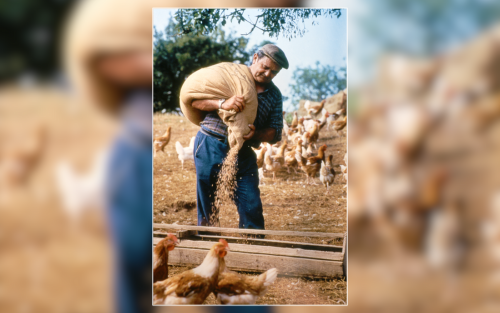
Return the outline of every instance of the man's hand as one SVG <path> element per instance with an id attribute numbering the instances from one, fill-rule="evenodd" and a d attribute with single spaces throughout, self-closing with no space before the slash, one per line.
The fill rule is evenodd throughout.
<path id="1" fill-rule="evenodd" d="M 275 136 L 276 132 L 276 129 L 272 128 L 267 128 L 256 130 L 255 126 L 253 124 L 249 124 L 250 131 L 247 135 L 243 136 L 243 139 L 246 140 L 252 139 L 258 141 L 265 142 L 269 142 L 273 140 Z"/>
<path id="2" fill-rule="evenodd" d="M 252 138 L 254 136 L 255 132 L 255 126 L 253 124 L 249 124 L 250 131 L 247 135 L 243 136 L 244 141 L 245 140 L 248 140 Z"/>
<path id="3" fill-rule="evenodd" d="M 227 111 L 232 109 L 236 111 L 236 112 L 240 112 L 244 110 L 245 106 L 245 104 L 243 96 L 236 96 L 236 95 L 226 100 L 222 105 L 222 109 L 227 110 Z"/>

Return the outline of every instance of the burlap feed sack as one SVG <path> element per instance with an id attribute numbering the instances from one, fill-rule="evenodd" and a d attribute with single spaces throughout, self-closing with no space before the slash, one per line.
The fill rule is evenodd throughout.
<path id="1" fill-rule="evenodd" d="M 65 70 L 79 98 L 90 103 L 96 104 L 110 112 L 118 113 L 124 93 L 126 90 L 103 78 L 93 67 L 94 62 L 99 56 L 135 52 L 145 52 L 152 56 L 153 38 L 153 10 L 161 10 L 167 2 L 163 0 L 87 0 L 76 3 L 64 27 L 62 46 L 63 59 Z M 169 0 L 168 5 L 172 7 L 200 7 L 205 2 L 198 0 Z M 233 5 L 233 1 L 227 0 L 211 0 L 211 4 L 215 7 L 225 7 Z M 250 6 L 252 0 L 245 0 L 239 5 Z"/>
<path id="2" fill-rule="evenodd" d="M 235 95 L 243 96 L 245 103 L 245 109 L 239 113 L 233 110 L 228 111 L 224 110 L 218 110 L 219 115 L 223 121 L 228 127 L 228 141 L 231 148 L 237 146 L 239 150 L 244 142 L 243 136 L 250 132 L 249 124 L 253 124 L 256 117 L 258 104 L 257 95 L 254 79 L 249 69 L 246 65 L 225 62 L 201 69 L 195 72 L 188 77 L 181 88 L 180 97 L 180 106 L 183 113 L 192 123 L 199 125 L 204 118 L 207 112 L 196 109 L 191 106 L 192 101 L 204 99 L 227 99 Z"/>

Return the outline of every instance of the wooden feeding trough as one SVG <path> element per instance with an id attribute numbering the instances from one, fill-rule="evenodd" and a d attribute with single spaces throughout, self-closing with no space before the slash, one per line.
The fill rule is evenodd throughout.
<path id="1" fill-rule="evenodd" d="M 195 226 L 168 224 L 154 224 L 154 233 L 153 244 L 155 245 L 166 235 L 166 231 L 157 230 L 176 230 L 176 235 L 181 242 L 174 250 L 169 253 L 169 265 L 198 266 L 202 262 L 212 245 L 221 238 L 226 239 L 229 244 L 231 251 L 225 258 L 228 268 L 235 271 L 254 272 L 263 272 L 270 268 L 277 268 L 280 275 L 322 278 L 346 277 L 347 258 L 346 233 L 330 233 L 283 231 L 225 228 Z M 303 237 L 317 237 L 328 239 L 343 238 L 343 245 L 325 245 L 288 241 L 250 238 L 241 237 L 241 235 L 255 235 Z M 223 233 L 234 234 L 239 237 L 224 236 Z"/>

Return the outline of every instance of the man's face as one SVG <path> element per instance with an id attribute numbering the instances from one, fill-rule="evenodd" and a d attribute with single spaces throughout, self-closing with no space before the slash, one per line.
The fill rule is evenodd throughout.
<path id="1" fill-rule="evenodd" d="M 254 54 L 252 65 L 252 74 L 255 81 L 262 84 L 266 84 L 271 82 L 274 77 L 278 74 L 281 69 L 281 67 L 269 58 L 265 56 L 259 59 L 258 58 L 257 54 Z"/>

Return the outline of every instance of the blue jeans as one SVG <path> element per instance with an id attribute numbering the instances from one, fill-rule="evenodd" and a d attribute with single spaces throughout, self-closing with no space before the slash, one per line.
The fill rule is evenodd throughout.
<path id="1" fill-rule="evenodd" d="M 115 257 L 115 290 L 116 312 L 127 313 L 146 312 L 150 311 L 151 287 L 151 262 L 152 236 L 151 232 L 152 210 L 152 157 L 151 140 L 141 144 L 132 142 L 121 135 L 114 144 L 108 170 L 107 195 L 108 216 Z M 148 306 L 141 305 L 145 301 Z"/>
<path id="2" fill-rule="evenodd" d="M 197 194 L 198 226 L 216 226 L 210 224 L 210 219 L 213 209 L 213 201 L 217 185 L 217 177 L 222 165 L 224 159 L 227 155 L 230 148 L 226 140 L 222 140 L 199 131 L 196 137 L 194 145 L 194 159 L 197 177 Z M 256 155 L 248 145 L 244 145 L 239 151 L 237 159 L 237 172 L 236 179 L 237 185 L 234 196 L 235 203 L 237 207 L 239 215 L 239 228 L 256 229 L 264 229 L 264 222 L 262 206 L 259 187 L 258 168 L 256 162 Z"/>

